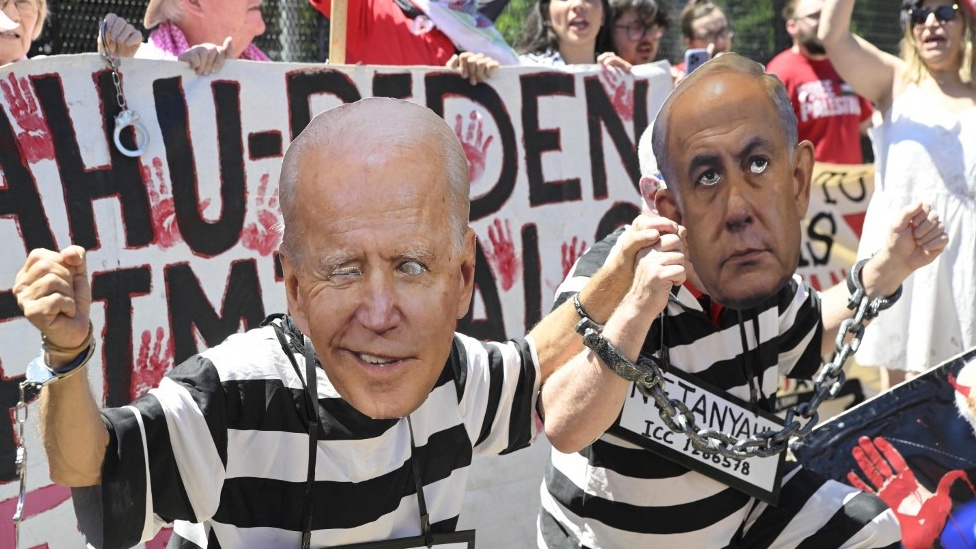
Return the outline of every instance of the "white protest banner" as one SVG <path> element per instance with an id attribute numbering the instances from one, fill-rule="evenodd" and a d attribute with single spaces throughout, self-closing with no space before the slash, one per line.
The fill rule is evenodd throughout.
<path id="1" fill-rule="evenodd" d="M 330 107 L 371 95 L 401 97 L 430 107 L 454 127 L 467 152 L 472 174 L 472 223 L 479 235 L 474 307 L 459 329 L 478 338 L 501 339 L 522 334 L 549 308 L 555 288 L 582 250 L 639 213 L 637 141 L 672 87 L 666 63 L 641 68 L 636 77 L 623 76 L 594 66 L 562 70 L 523 67 L 503 68 L 486 84 L 471 86 L 455 72 L 440 68 L 342 67 L 229 61 L 217 75 L 201 78 L 179 63 L 123 59 L 121 69 L 127 108 L 137 112 L 150 140 L 143 156 L 125 157 L 113 144 L 114 119 L 119 107 L 111 74 L 100 56 L 89 54 L 19 62 L 0 69 L 0 343 L 0 399 L 4 408 L 13 408 L 26 363 L 39 351 L 38 333 L 23 319 L 11 291 L 15 274 L 33 247 L 62 248 L 73 242 L 87 248 L 94 302 L 91 315 L 101 344 L 89 369 L 90 381 L 105 405 L 121 406 L 153 386 L 170 366 L 237 331 L 256 326 L 266 314 L 284 311 L 285 301 L 276 259 L 277 179 L 283 151 L 314 115 Z M 27 440 L 29 485 L 21 537 L 21 546 L 80 547 L 68 490 L 51 484 L 34 424 L 35 406 Z M 0 547 L 13 547 L 12 517 L 17 498 L 13 422 L 0 424 Z M 517 509 L 519 525 L 496 530 L 534 529 L 535 505 Z M 516 508 L 507 497 L 482 504 L 503 511 Z M 528 492 L 536 497 L 542 468 L 532 472 Z M 488 541 L 493 532 L 478 530 L 485 547 L 506 546 Z M 534 536 L 520 533 L 517 539 L 531 546 Z M 123 131 L 122 142 L 132 148 L 131 136 Z M 509 480 L 496 478 L 486 489 Z"/>
<path id="2" fill-rule="evenodd" d="M 817 162 L 815 166 L 811 184 L 810 206 L 803 224 L 799 272 L 815 289 L 822 290 L 844 280 L 850 268 L 855 261 L 865 213 L 874 188 L 874 164 L 856 165 L 842 165 Z"/>

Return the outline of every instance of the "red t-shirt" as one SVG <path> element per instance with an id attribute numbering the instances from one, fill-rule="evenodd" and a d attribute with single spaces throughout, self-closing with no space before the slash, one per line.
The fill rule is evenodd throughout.
<path id="1" fill-rule="evenodd" d="M 349 0 L 347 6 L 346 55 L 345 63 L 350 64 L 443 66 L 455 52 L 455 46 L 449 38 L 437 29 L 418 35 L 412 34 L 413 22 L 393 0 Z M 311 5 L 327 17 L 331 17 L 331 0 L 310 0 Z"/>
<path id="2" fill-rule="evenodd" d="M 841 78 L 828 60 L 813 60 L 791 50 L 785 50 L 767 64 L 767 72 L 777 75 L 785 85 L 791 99 L 798 121 L 799 140 L 809 140 L 815 145 L 817 161 L 845 164 L 859 164 L 863 162 L 859 125 L 871 116 L 873 109 L 869 101 L 857 95 Z"/>

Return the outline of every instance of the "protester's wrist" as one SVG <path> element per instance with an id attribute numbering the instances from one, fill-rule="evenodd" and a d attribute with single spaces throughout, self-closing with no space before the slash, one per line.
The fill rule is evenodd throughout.
<path id="1" fill-rule="evenodd" d="M 61 369 L 69 370 L 72 365 L 76 366 L 83 358 L 90 348 L 93 340 L 93 325 L 89 321 L 89 327 L 86 336 L 82 342 L 76 346 L 72 347 L 67 347 L 59 345 L 51 341 L 45 336 L 42 335 L 42 349 L 44 356 L 45 365 L 53 372 L 58 373 Z"/>
<path id="2" fill-rule="evenodd" d="M 890 296 L 897 292 L 905 278 L 910 274 L 910 270 L 903 268 L 900 263 L 894 260 L 886 250 L 880 250 L 867 261 L 861 270 L 860 278 L 869 298 L 882 298 Z"/>

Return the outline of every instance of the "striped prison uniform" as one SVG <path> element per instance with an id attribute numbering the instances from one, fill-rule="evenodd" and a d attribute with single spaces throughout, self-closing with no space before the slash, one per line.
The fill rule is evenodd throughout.
<path id="1" fill-rule="evenodd" d="M 175 521 L 169 548 L 239 549 L 300 547 L 309 448 L 304 388 L 270 325 L 229 337 L 225 342 L 187 360 L 169 373 L 157 387 L 130 405 L 102 412 L 111 437 L 100 487 L 75 495 L 75 506 L 101 503 L 101 510 L 84 512 L 103 520 L 85 535 L 107 549 L 127 547 L 152 538 L 165 523 Z M 455 333 L 451 353 L 436 384 L 422 406 L 410 415 L 415 449 L 412 454 L 408 419 L 376 420 L 364 416 L 341 399 L 321 367 L 317 368 L 319 428 L 313 500 L 311 547 L 325 547 L 421 535 L 412 459 L 419 459 L 426 504 L 434 533 L 455 532 L 473 454 L 504 454 L 527 446 L 537 433 L 535 407 L 540 382 L 535 347 L 531 339 L 486 344 Z M 304 378 L 305 362 L 300 350 L 294 354 Z"/>
<path id="2" fill-rule="evenodd" d="M 573 455 L 552 450 L 544 481 L 537 544 L 549 549 L 588 548 L 710 548 L 733 547 L 768 548 L 898 547 L 900 532 L 895 516 L 879 498 L 834 481 L 828 481 L 788 461 L 778 507 L 772 507 L 706 476 L 690 470 L 606 432 L 597 441 Z M 768 411 L 777 391 L 778 374 L 809 379 L 820 366 L 821 325 L 819 296 L 794 276 L 783 290 L 756 308 L 740 312 L 724 309 L 714 323 L 687 286 L 675 288 L 666 310 L 664 338 L 670 354 L 670 367 L 681 369 L 749 403 L 751 397 L 745 360 L 750 362 L 759 391 L 758 406 Z M 606 260 L 623 227 L 587 251 L 557 291 L 556 305 L 572 297 Z M 653 323 L 641 353 L 654 354 L 660 349 L 660 318 Z"/>

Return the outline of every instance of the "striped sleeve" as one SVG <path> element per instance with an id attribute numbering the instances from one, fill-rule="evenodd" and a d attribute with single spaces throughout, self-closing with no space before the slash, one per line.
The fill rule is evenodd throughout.
<path id="1" fill-rule="evenodd" d="M 798 274 L 794 276 L 781 294 L 779 319 L 780 331 L 779 370 L 780 374 L 797 379 L 810 379 L 821 366 L 822 329 L 821 304 L 818 293 L 802 282 Z"/>
<path id="2" fill-rule="evenodd" d="M 218 506 L 226 461 L 226 432 L 222 390 L 218 373 L 210 361 L 198 355 L 189 359 L 169 373 L 156 388 L 128 406 L 102 411 L 110 436 L 110 442 L 102 472 L 104 527 L 106 546 L 128 547 L 152 538 L 163 524 L 175 520 L 202 521 L 212 516 Z"/>
<path id="3" fill-rule="evenodd" d="M 484 343 L 461 334 L 455 334 L 455 342 L 466 365 L 466 379 L 459 406 L 469 437 L 473 443 L 476 454 L 505 454 L 527 446 L 538 433 L 535 418 L 536 400 L 539 389 L 539 379 L 538 360 L 534 343 L 531 338 L 514 340 L 504 343 Z"/>

